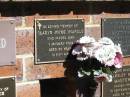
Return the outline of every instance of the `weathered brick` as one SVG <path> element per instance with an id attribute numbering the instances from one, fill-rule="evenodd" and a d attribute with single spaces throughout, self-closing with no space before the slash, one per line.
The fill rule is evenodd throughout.
<path id="1" fill-rule="evenodd" d="M 25 75 L 26 80 L 42 79 L 55 78 L 65 77 L 64 76 L 64 72 L 65 68 L 64 68 L 62 63 L 59 63 L 55 64 L 57 63 L 51 64 L 44 64 L 34 65 L 34 59 L 32 58 L 27 58 L 25 61 L 26 66 L 25 69 L 26 67 L 25 73 L 26 77 Z"/>
<path id="2" fill-rule="evenodd" d="M 34 25 L 34 20 L 37 19 L 58 19 L 56 20 L 60 19 L 58 20 L 63 19 L 83 19 L 86 21 L 84 22 L 89 22 L 90 18 L 88 15 L 77 15 L 67 14 L 69 15 L 66 14 L 64 15 L 45 15 L 41 16 L 37 15 L 31 16 L 26 16 L 26 25 L 29 26 L 33 27 Z"/>
<path id="3" fill-rule="evenodd" d="M 17 97 L 41 97 L 40 94 L 40 85 L 38 81 L 33 82 L 35 81 L 28 82 L 30 81 L 26 82 L 24 82 L 18 83 L 16 85 L 16 91 Z"/>
<path id="4" fill-rule="evenodd" d="M 40 16 L 36 14 L 37 15 L 30 16 L 26 16 L 25 18 L 25 22 L 27 27 L 33 27 L 34 25 L 34 20 L 37 19 L 58 19 L 58 15 L 50 15 Z"/>
<path id="5" fill-rule="evenodd" d="M 123 65 L 130 65 L 130 57 L 124 57 L 123 60 Z"/>
<path id="6" fill-rule="evenodd" d="M 35 16 L 26 16 L 25 18 L 25 22 L 26 26 L 28 26 L 32 27 L 34 24 L 34 20 L 36 19 Z M 40 16 L 39 17 L 40 19 Z"/>
<path id="7" fill-rule="evenodd" d="M 87 35 L 95 38 L 96 40 L 101 38 L 101 28 L 100 27 L 96 27 L 92 26 L 94 27 L 86 27 L 85 30 L 85 35 Z"/>
<path id="8" fill-rule="evenodd" d="M 83 19 L 84 19 L 85 24 L 88 24 L 86 23 L 90 22 L 90 16 L 88 15 L 77 15 L 77 19 L 80 19 L 78 18 Z"/>
<path id="9" fill-rule="evenodd" d="M 21 59 L 17 59 L 16 64 L 17 65 L 9 66 L 4 66 L 0 67 L 0 76 L 16 76 L 16 81 L 18 81 L 22 80 L 23 73 L 22 75 L 23 71 L 22 73 L 22 60 Z"/>
<path id="10" fill-rule="evenodd" d="M 21 26 L 22 26 L 22 16 L 18 16 L 16 17 L 12 17 L 13 20 L 14 18 L 16 25 L 16 27 Z"/>
<path id="11" fill-rule="evenodd" d="M 95 24 L 101 24 L 101 19 L 106 18 L 129 18 L 130 16 L 130 14 L 121 14 L 107 13 L 101 13 L 103 14 L 93 15 L 92 16 L 92 23 Z"/>
<path id="12" fill-rule="evenodd" d="M 19 54 L 32 53 L 34 52 L 34 36 L 33 29 L 19 29 L 21 30 L 16 30 L 16 50 L 17 56 Z"/>

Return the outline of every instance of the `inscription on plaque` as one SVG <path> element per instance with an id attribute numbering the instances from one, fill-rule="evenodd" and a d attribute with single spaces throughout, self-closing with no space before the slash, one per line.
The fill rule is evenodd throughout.
<path id="1" fill-rule="evenodd" d="M 35 62 L 36 64 L 43 63 L 59 62 L 63 62 L 67 56 L 70 49 L 73 43 L 82 36 L 84 35 L 84 20 L 80 19 L 76 19 L 62 20 L 41 20 L 37 19 L 39 20 L 35 20 Z"/>
<path id="2" fill-rule="evenodd" d="M 117 70 L 117 71 L 113 76 L 114 78 L 112 82 L 108 83 L 109 82 L 104 82 L 102 88 L 102 93 L 103 97 L 130 97 L 130 66 L 123 66 L 123 68 Z"/>
<path id="3" fill-rule="evenodd" d="M 114 42 L 115 43 L 120 43 L 121 45 L 122 51 L 124 56 L 130 56 L 130 18 L 108 18 L 106 19 L 102 19 L 102 36 L 105 36 L 111 38 Z"/>
<path id="4" fill-rule="evenodd" d="M 16 93 L 15 90 L 16 92 L 15 85 L 15 77 L 11 77 L 9 78 L 0 78 L 0 97 L 16 97 Z"/>

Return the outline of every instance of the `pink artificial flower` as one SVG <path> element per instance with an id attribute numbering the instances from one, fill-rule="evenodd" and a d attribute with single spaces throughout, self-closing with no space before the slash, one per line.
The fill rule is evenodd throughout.
<path id="1" fill-rule="evenodd" d="M 118 52 L 117 51 L 115 58 L 114 59 L 114 63 L 116 68 L 121 68 L 122 66 L 123 57 L 122 54 L 121 54 Z"/>

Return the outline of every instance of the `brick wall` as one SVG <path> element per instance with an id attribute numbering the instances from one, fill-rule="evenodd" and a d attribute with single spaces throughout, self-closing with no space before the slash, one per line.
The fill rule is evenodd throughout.
<path id="1" fill-rule="evenodd" d="M 17 97 L 40 97 L 40 86 L 39 81 L 40 79 L 44 79 L 57 78 L 64 77 L 64 73 L 65 69 L 62 63 L 49 64 L 39 65 L 34 65 L 34 19 L 64 19 L 77 18 L 75 19 L 83 18 L 85 21 L 85 35 L 89 35 L 94 37 L 98 40 L 101 36 L 101 19 L 104 18 L 129 18 L 130 16 L 130 9 L 129 2 L 102 2 L 104 1 L 98 2 L 51 2 L 47 2 L 43 1 L 45 2 L 0 2 L 0 19 L 15 19 L 16 21 L 16 25 L 15 29 L 16 35 L 16 59 L 17 61 L 15 66 L 6 66 L 0 67 L 0 76 L 16 76 L 17 93 Z M 129 58 L 124 58 L 124 65 L 129 64 L 130 64 Z"/>

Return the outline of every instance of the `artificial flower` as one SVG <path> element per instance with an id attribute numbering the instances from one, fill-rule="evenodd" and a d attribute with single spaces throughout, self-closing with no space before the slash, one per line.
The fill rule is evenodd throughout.
<path id="1" fill-rule="evenodd" d="M 116 68 L 121 68 L 122 67 L 123 55 L 122 57 L 121 53 L 117 52 L 115 58 L 114 59 L 114 63 Z"/>
<path id="2" fill-rule="evenodd" d="M 101 44 L 106 45 L 114 45 L 113 41 L 109 38 L 105 37 L 101 38 L 98 42 Z"/>
<path id="3" fill-rule="evenodd" d="M 84 36 L 82 37 L 78 40 L 76 41 L 81 44 L 85 44 L 94 43 L 95 41 L 95 39 L 91 37 L 87 36 Z"/>
<path id="4" fill-rule="evenodd" d="M 107 66 L 112 66 L 114 63 L 114 59 L 116 55 L 116 51 L 113 45 L 105 45 L 101 47 L 95 51 L 94 56 L 94 57 L 102 63 L 106 65 Z"/>
<path id="5" fill-rule="evenodd" d="M 78 44 L 72 49 L 72 55 L 76 56 L 76 60 L 78 60 L 82 62 L 82 64 L 78 71 L 77 70 L 78 77 L 89 76 L 93 75 L 96 81 L 97 80 L 102 81 L 107 80 L 105 81 L 111 82 L 112 80 L 112 75 L 116 69 L 117 68 L 121 68 L 122 66 L 123 57 L 120 44 L 117 45 L 113 43 L 113 42 L 110 38 L 104 37 L 100 39 L 97 41 L 96 42 L 94 38 L 88 36 L 84 36 L 75 42 Z M 90 62 L 87 62 L 88 61 Z"/>

